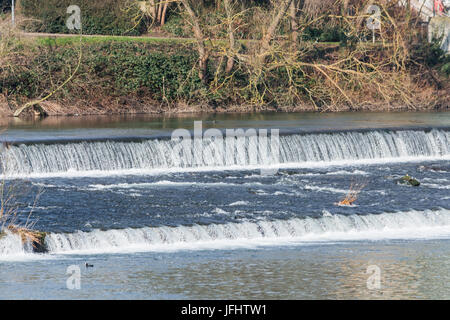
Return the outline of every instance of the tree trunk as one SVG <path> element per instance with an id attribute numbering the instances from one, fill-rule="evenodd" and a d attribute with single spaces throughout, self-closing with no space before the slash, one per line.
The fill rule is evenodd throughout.
<path id="1" fill-rule="evenodd" d="M 290 5 L 293 0 L 282 0 L 278 7 L 278 12 L 276 8 L 272 9 L 276 12 L 268 28 L 261 41 L 259 52 L 255 58 L 253 68 L 253 73 L 250 82 L 252 86 L 256 88 L 260 82 L 266 60 L 266 57 L 270 54 L 271 44 L 272 39 L 274 38 L 277 30 L 282 19 L 285 15 L 290 6 Z"/>
<path id="2" fill-rule="evenodd" d="M 199 19 L 192 7 L 189 0 L 181 0 L 181 1 L 185 8 L 187 13 L 191 19 L 191 23 L 196 41 L 197 45 L 197 50 L 199 54 L 199 77 L 203 82 L 207 82 L 207 66 L 209 57 L 209 53 L 205 45 L 205 38 L 201 29 Z"/>
<path id="3" fill-rule="evenodd" d="M 277 29 L 282 19 L 286 13 L 290 5 L 293 0 L 282 0 L 277 14 L 275 16 L 269 26 L 261 42 L 261 46 L 260 55 L 265 56 L 270 47 L 270 43 L 274 37 Z"/>
<path id="4" fill-rule="evenodd" d="M 297 4 L 297 0 L 293 0 L 290 5 L 289 11 L 291 30 L 292 34 L 291 35 L 291 39 L 293 43 L 294 46 L 296 46 L 298 39 L 298 31 L 297 12 L 298 9 Z"/>
<path id="5" fill-rule="evenodd" d="M 159 24 L 161 24 L 162 6 L 163 7 L 161 2 L 162 1 L 158 0 L 159 3 L 158 4 L 157 22 Z"/>
<path id="6" fill-rule="evenodd" d="M 235 39 L 234 35 L 232 19 L 233 17 L 233 11 L 231 5 L 231 0 L 223 0 L 227 18 L 228 30 L 229 41 L 230 49 L 230 53 L 228 57 L 225 73 L 228 74 L 231 72 L 234 66 L 234 56 L 233 51 L 235 47 Z"/>
<path id="7" fill-rule="evenodd" d="M 156 5 L 155 0 L 150 0 L 150 13 L 153 20 L 154 21 L 156 21 L 157 17 L 157 3 Z"/>
<path id="8" fill-rule="evenodd" d="M 343 0 L 342 7 L 342 16 L 347 16 L 349 14 L 348 10 L 349 4 L 349 0 Z"/>
<path id="9" fill-rule="evenodd" d="M 165 23 L 167 11 L 169 3 L 167 0 L 164 4 L 164 6 L 161 17 L 161 25 L 162 27 Z"/>

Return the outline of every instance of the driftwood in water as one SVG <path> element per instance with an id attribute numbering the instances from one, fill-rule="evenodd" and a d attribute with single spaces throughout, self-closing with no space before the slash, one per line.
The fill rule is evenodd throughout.
<path id="1" fill-rule="evenodd" d="M 37 117 L 44 117 L 48 115 L 44 108 L 40 105 L 38 101 L 32 101 L 25 104 L 25 105 L 18 109 L 14 112 L 14 117 L 18 117 L 25 111 L 31 108 L 31 112 L 32 111 L 34 116 Z"/>

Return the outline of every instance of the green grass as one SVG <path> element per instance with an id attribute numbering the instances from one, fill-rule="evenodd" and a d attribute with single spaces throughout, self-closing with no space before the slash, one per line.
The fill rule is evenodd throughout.
<path id="1" fill-rule="evenodd" d="M 128 42 L 151 43 L 162 44 L 191 43 L 195 40 L 191 39 L 175 38 L 167 38 L 145 37 L 121 36 L 82 36 L 82 42 L 88 44 L 93 43 L 116 42 Z M 47 45 L 51 44 L 60 46 L 76 44 L 80 42 L 79 36 L 73 34 L 73 36 L 51 37 L 53 36 L 36 37 L 36 43 L 40 45 Z"/>
<path id="2" fill-rule="evenodd" d="M 172 44 L 186 44 L 195 42 L 195 39 L 191 38 L 173 38 L 151 37 L 129 36 L 83 36 L 82 42 L 87 44 L 92 43 L 115 42 L 133 42 L 148 43 L 165 44 L 163 43 Z M 79 42 L 79 36 L 75 35 L 66 35 L 64 36 L 37 36 L 36 39 L 37 44 L 44 45 L 52 44 L 53 45 L 71 45 Z M 340 42 L 316 42 L 317 46 L 338 46 Z M 225 39 L 215 39 L 211 40 L 214 44 L 221 45 L 225 45 L 228 41 Z M 255 41 L 253 40 L 238 40 L 244 44 Z"/>

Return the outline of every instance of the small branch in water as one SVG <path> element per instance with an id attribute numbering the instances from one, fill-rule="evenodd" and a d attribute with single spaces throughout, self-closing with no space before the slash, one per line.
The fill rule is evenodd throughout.
<path id="1" fill-rule="evenodd" d="M 345 206 L 351 206 L 357 200 L 358 196 L 358 195 L 366 185 L 366 183 L 352 183 L 349 190 L 348 194 L 341 200 L 337 203 L 336 204 L 336 205 Z"/>

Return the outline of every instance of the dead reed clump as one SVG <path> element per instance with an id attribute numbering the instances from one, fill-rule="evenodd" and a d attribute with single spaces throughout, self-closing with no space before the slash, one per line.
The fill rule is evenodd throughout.
<path id="1" fill-rule="evenodd" d="M 24 227 L 20 227 L 15 225 L 8 225 L 7 230 L 14 234 L 16 234 L 20 236 L 23 243 L 30 243 L 34 246 L 32 247 L 37 247 L 37 243 L 39 243 L 41 238 L 39 233 L 37 232 Z"/>
<path id="2" fill-rule="evenodd" d="M 357 199 L 358 195 L 367 184 L 366 182 L 362 182 L 358 183 L 352 182 L 349 191 L 345 197 L 337 203 L 336 204 L 336 205 L 343 206 L 352 206 Z"/>

